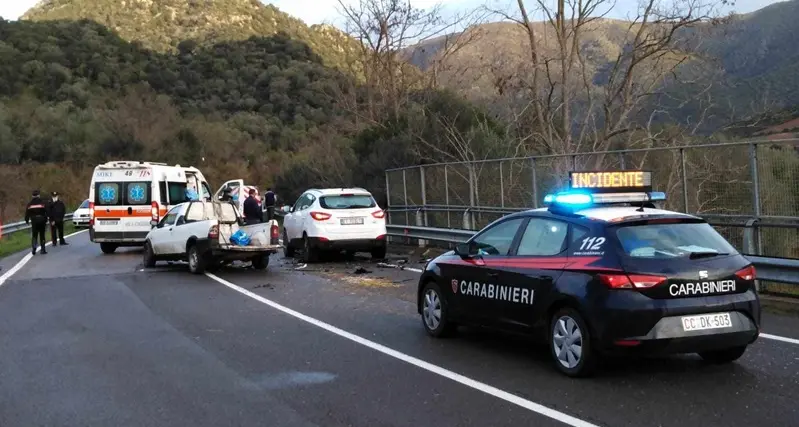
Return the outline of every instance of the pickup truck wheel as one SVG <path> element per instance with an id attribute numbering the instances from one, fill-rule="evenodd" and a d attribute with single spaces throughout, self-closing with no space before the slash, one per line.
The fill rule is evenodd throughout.
<path id="1" fill-rule="evenodd" d="M 307 235 L 304 235 L 303 242 L 303 262 L 308 263 L 312 263 L 318 261 L 318 253 L 316 249 L 311 246 L 310 240 Z"/>
<path id="2" fill-rule="evenodd" d="M 263 254 L 265 255 L 260 255 L 253 258 L 252 263 L 253 267 L 258 270 L 264 270 L 268 267 L 269 261 L 269 254 Z"/>
<path id="3" fill-rule="evenodd" d="M 294 249 L 291 245 L 291 243 L 287 236 L 285 229 L 284 228 L 283 234 L 282 241 L 283 239 L 284 253 L 284 257 L 289 258 L 290 258 L 294 257 L 295 253 Z"/>
<path id="4" fill-rule="evenodd" d="M 207 263 L 205 258 L 203 254 L 199 250 L 196 245 L 192 245 L 189 249 L 188 257 L 189 269 L 191 273 L 198 274 L 203 274 L 205 271 Z"/>
<path id="5" fill-rule="evenodd" d="M 143 255 L 143 264 L 145 268 L 151 268 L 155 267 L 156 263 L 156 257 L 154 253 L 150 242 L 148 240 L 145 244 Z"/>

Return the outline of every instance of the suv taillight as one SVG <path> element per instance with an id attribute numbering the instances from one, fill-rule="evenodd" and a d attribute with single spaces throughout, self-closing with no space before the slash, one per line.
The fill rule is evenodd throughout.
<path id="1" fill-rule="evenodd" d="M 755 280 L 756 278 L 756 271 L 754 267 L 755 266 L 749 266 L 736 272 L 735 275 L 742 280 L 751 281 Z"/>
<path id="2" fill-rule="evenodd" d="M 94 210 L 95 205 L 94 202 L 89 202 L 89 212 L 90 210 L 89 217 L 89 225 L 90 227 L 94 225 L 94 219 L 95 215 Z"/>
<path id="3" fill-rule="evenodd" d="M 208 233 L 208 238 L 211 239 L 218 239 L 219 235 L 219 229 L 218 225 L 213 225 L 210 229 Z"/>
<path id="4" fill-rule="evenodd" d="M 612 289 L 645 289 L 654 287 L 666 281 L 666 277 L 650 275 L 630 274 L 599 274 L 598 277 L 602 283 Z"/>
<path id="5" fill-rule="evenodd" d="M 320 221 L 324 221 L 329 219 L 333 216 L 332 215 L 327 213 L 321 212 L 311 212 L 310 215 L 314 220 Z"/>
<path id="6" fill-rule="evenodd" d="M 373 212 L 372 215 L 374 218 L 381 219 L 385 217 L 385 213 L 383 210 L 380 210 Z"/>

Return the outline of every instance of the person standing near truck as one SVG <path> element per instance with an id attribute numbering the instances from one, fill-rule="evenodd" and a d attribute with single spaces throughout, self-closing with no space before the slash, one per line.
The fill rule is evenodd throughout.
<path id="1" fill-rule="evenodd" d="M 32 198 L 28 203 L 26 207 L 25 220 L 26 224 L 31 224 L 32 248 L 32 254 L 35 255 L 37 250 L 37 243 L 41 244 L 41 254 L 46 254 L 45 243 L 45 231 L 48 219 L 47 214 L 47 208 L 44 201 L 41 199 L 39 190 L 34 190 L 32 194 Z"/>
<path id="2" fill-rule="evenodd" d="M 274 217 L 274 213 L 277 199 L 276 195 L 271 188 L 267 188 L 264 199 L 264 206 L 267 213 L 267 221 L 271 221 Z"/>
<path id="3" fill-rule="evenodd" d="M 57 246 L 60 241 L 61 246 L 69 244 L 65 241 L 64 234 L 64 220 L 66 212 L 66 207 L 63 201 L 60 200 L 58 192 L 52 192 L 52 200 L 47 206 L 49 221 L 50 219 L 51 235 L 53 246 Z"/>
<path id="4" fill-rule="evenodd" d="M 249 192 L 249 196 L 244 200 L 243 205 L 243 211 L 246 225 L 257 224 L 263 222 L 263 212 L 257 201 L 255 197 L 257 189 L 252 188 Z"/>

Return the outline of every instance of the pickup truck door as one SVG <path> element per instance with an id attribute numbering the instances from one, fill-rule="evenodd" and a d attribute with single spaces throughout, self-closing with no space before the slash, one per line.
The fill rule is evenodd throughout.
<path id="1" fill-rule="evenodd" d="M 224 183 L 217 191 L 214 196 L 218 200 L 222 195 L 223 191 L 228 188 L 232 191 L 230 192 L 235 194 L 236 190 L 245 185 L 243 179 L 238 179 L 236 180 L 231 180 Z"/>
<path id="2" fill-rule="evenodd" d="M 178 211 L 178 215 L 176 219 L 175 224 L 171 229 L 170 233 L 169 242 L 171 253 L 185 253 L 187 243 L 191 233 L 190 226 L 186 221 L 186 215 L 192 204 L 197 203 L 196 201 L 182 206 L 182 209 Z"/>
<path id="3" fill-rule="evenodd" d="M 172 237 L 172 230 L 176 222 L 179 212 L 181 211 L 182 205 L 178 205 L 169 210 L 161 221 L 153 231 L 150 238 L 153 249 L 155 253 L 160 255 L 165 254 L 174 254 L 170 241 Z"/>

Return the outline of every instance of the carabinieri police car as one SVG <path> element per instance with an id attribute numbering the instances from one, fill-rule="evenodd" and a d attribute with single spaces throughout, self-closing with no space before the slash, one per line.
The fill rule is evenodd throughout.
<path id="1" fill-rule="evenodd" d="M 428 263 L 419 281 L 417 305 L 425 330 L 434 337 L 444 337 L 454 332 L 458 325 L 474 325 L 535 334 L 547 340 L 555 367 L 568 376 L 586 376 L 593 371 L 599 358 L 616 353 L 640 353 L 659 354 L 696 353 L 711 363 L 728 363 L 738 359 L 759 336 L 760 308 L 755 286 L 755 268 L 701 217 L 659 209 L 655 204 L 666 200 L 665 193 L 652 191 L 651 171 L 603 171 L 599 172 L 570 172 L 570 189 L 545 197 L 546 208 L 530 210 L 505 216 L 484 228 L 467 242 Z"/>

